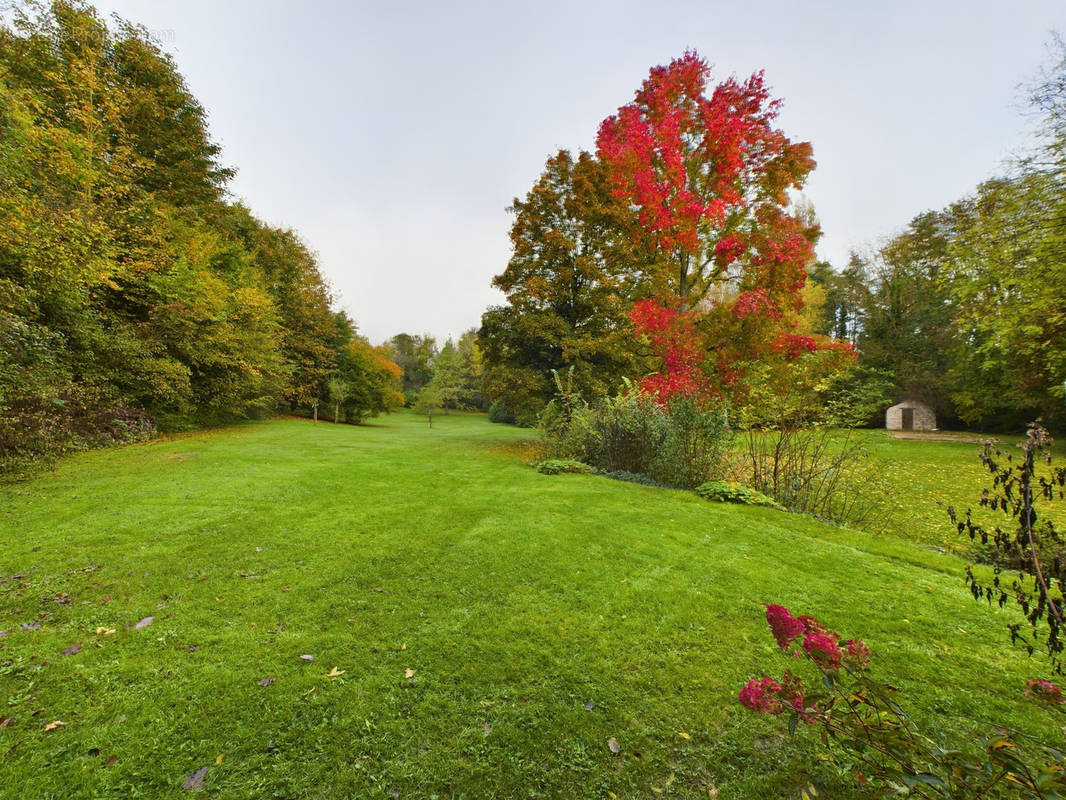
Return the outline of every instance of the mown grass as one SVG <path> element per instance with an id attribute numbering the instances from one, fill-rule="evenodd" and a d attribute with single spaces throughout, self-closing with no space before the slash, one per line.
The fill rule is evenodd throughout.
<path id="1" fill-rule="evenodd" d="M 688 494 L 580 475 L 542 476 L 522 463 L 527 432 L 488 424 L 482 416 L 436 416 L 432 430 L 414 415 L 394 414 L 362 428 L 280 420 L 74 456 L 48 476 L 0 491 L 0 707 L 0 796 L 180 798 L 188 775 L 209 766 L 200 796 L 306 798 L 661 797 L 794 798 L 811 778 L 833 797 L 853 796 L 847 782 L 832 775 L 804 735 L 789 743 L 779 722 L 739 709 L 735 695 L 746 680 L 784 666 L 763 621 L 763 604 L 779 602 L 870 643 L 878 673 L 902 688 L 919 724 L 941 736 L 967 714 L 1047 734 L 1042 715 L 1019 698 L 1025 679 L 1043 666 L 1005 645 L 1006 614 L 974 604 L 962 586 L 962 561 L 898 538 L 869 536 L 772 510 L 717 505 Z"/>

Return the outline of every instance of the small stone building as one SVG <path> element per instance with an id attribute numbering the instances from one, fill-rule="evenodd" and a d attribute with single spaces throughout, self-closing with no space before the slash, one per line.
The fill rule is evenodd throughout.
<path id="1" fill-rule="evenodd" d="M 927 431 L 936 429 L 936 420 L 934 411 L 927 405 L 919 401 L 905 400 L 890 407 L 886 412 L 885 428 L 889 430 L 908 430 Z"/>

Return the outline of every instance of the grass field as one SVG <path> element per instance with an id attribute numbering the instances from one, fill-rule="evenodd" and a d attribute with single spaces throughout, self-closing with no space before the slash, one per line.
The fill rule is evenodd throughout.
<path id="1" fill-rule="evenodd" d="M 851 797 L 803 735 L 790 743 L 779 720 L 760 718 L 737 706 L 736 693 L 748 678 L 781 671 L 782 662 L 762 619 L 765 603 L 779 602 L 870 644 L 877 673 L 901 687 L 918 722 L 939 733 L 967 714 L 1044 733 L 1041 714 L 1019 699 L 1024 680 L 1044 666 L 1005 646 L 1006 614 L 974 604 L 962 583 L 963 560 L 928 548 L 941 535 L 870 536 L 773 510 L 715 505 L 685 493 L 579 475 L 543 476 L 523 465 L 524 432 L 471 416 L 436 417 L 433 428 L 403 412 L 360 428 L 280 420 L 74 456 L 34 482 L 0 489 L 0 687 L 0 790 L 2 797 L 183 797 L 188 776 L 208 766 L 200 796 L 227 798 L 439 798 L 582 797 L 795 798 L 812 778 L 828 797 Z M 949 467 L 975 446 L 923 443 L 930 496 L 948 491 Z M 895 464 L 912 442 L 871 439 L 873 454 Z"/>

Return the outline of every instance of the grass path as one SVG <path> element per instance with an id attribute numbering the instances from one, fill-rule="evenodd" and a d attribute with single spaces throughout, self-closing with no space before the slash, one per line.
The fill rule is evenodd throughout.
<path id="1" fill-rule="evenodd" d="M 906 689 L 920 720 L 938 727 L 964 713 L 1037 728 L 1039 716 L 1010 696 L 1039 665 L 1003 648 L 1005 617 L 974 605 L 961 584 L 962 562 L 897 540 L 864 536 L 772 510 L 718 506 L 684 493 L 576 475 L 545 477 L 522 465 L 522 432 L 470 416 L 438 417 L 431 431 L 414 415 L 396 414 L 361 428 L 284 420 L 79 455 L 32 483 L 0 489 L 0 638 L 0 746 L 0 797 L 183 797 L 188 776 L 208 766 L 200 797 L 307 798 L 707 797 L 712 786 L 721 798 L 791 797 L 813 777 L 839 797 L 849 796 L 802 743 L 788 744 L 776 723 L 738 709 L 735 694 L 747 679 L 783 666 L 761 618 L 765 602 L 782 603 L 870 643 L 878 672 Z"/>

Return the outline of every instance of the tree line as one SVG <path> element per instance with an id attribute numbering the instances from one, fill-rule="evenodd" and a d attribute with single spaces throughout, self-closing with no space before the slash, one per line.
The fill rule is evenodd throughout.
<path id="1" fill-rule="evenodd" d="M 17 5 L 0 24 L 0 468 L 43 460 L 72 447 L 150 435 L 157 426 L 169 430 L 280 411 L 306 413 L 316 401 L 336 401 L 337 416 L 353 423 L 401 402 L 399 367 L 358 333 L 354 321 L 335 307 L 315 257 L 294 231 L 266 225 L 226 192 L 233 171 L 221 164 L 219 147 L 208 136 L 206 114 L 169 57 L 156 46 L 144 28 L 119 20 L 110 28 L 89 5 L 59 1 L 47 6 Z"/>
<path id="2" fill-rule="evenodd" d="M 1008 172 L 943 210 L 920 213 L 903 231 L 869 252 L 855 253 L 842 269 L 815 260 L 813 246 L 821 232 L 812 207 L 797 194 L 814 163 L 809 144 L 792 142 L 772 125 L 780 102 L 771 98 L 760 74 L 710 85 L 708 65 L 693 52 L 653 70 L 632 101 L 602 123 L 595 153 L 558 151 L 525 197 L 511 203 L 513 257 L 492 283 L 506 295 L 506 303 L 486 310 L 479 333 L 486 393 L 522 423 L 533 424 L 557 390 L 551 373 L 565 371 L 574 390 L 586 397 L 606 396 L 629 378 L 664 400 L 678 391 L 728 400 L 749 423 L 766 422 L 766 416 L 803 407 L 830 421 L 882 425 L 884 407 L 905 397 L 933 404 L 943 424 L 1012 429 L 1035 416 L 1062 423 L 1066 372 L 1066 50 L 1056 38 L 1057 57 L 1030 91 L 1031 108 L 1039 122 L 1040 146 Z"/>

